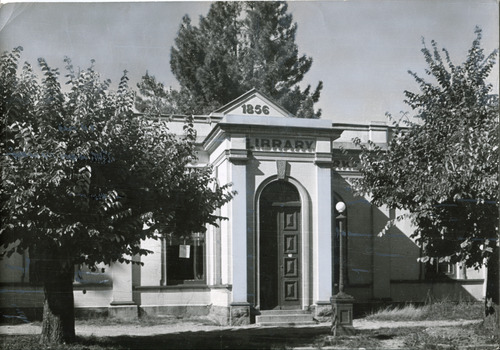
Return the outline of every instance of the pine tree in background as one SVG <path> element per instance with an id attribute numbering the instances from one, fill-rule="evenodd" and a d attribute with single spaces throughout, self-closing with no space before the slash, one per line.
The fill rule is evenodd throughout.
<path id="1" fill-rule="evenodd" d="M 297 28 L 285 2 L 217 2 L 212 5 L 206 17 L 200 17 L 199 27 L 193 26 L 188 15 L 183 18 L 171 55 L 171 68 L 180 85 L 180 91 L 167 89 L 153 77 L 146 75 L 139 85 L 140 92 L 137 107 L 142 112 L 157 113 L 158 109 L 147 104 L 152 101 L 162 101 L 163 105 L 160 109 L 162 113 L 202 114 L 210 112 L 254 88 L 270 96 L 295 116 L 305 118 L 319 118 L 321 111 L 314 111 L 314 105 L 319 99 L 322 85 L 320 81 L 313 93 L 308 85 L 303 91 L 298 85 L 312 66 L 312 58 L 305 56 L 299 56 L 295 41 Z M 155 90 L 148 82 L 154 81 Z"/>
<path id="2" fill-rule="evenodd" d="M 287 4 L 282 2 L 247 2 L 246 7 L 246 16 L 243 27 L 242 54 L 242 86 L 245 91 L 253 87 L 271 96 L 297 117 L 316 118 L 320 117 L 320 112 L 314 112 L 313 105 L 319 99 L 322 82 L 319 83 L 314 93 L 310 94 L 310 85 L 303 92 L 298 85 L 312 66 L 312 58 L 298 55 L 298 48 L 295 42 L 297 24 L 293 22 L 292 15 L 287 13 Z"/>

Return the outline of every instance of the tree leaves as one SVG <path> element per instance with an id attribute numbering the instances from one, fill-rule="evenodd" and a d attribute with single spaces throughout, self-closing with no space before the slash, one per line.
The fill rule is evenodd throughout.
<path id="1" fill-rule="evenodd" d="M 436 42 L 432 41 L 430 50 L 424 45 L 422 52 L 428 65 L 426 72 L 431 78 L 433 83 L 427 81 L 414 72 L 410 72 L 420 88 L 419 92 L 405 91 L 406 102 L 414 111 L 417 122 L 405 120 L 403 127 L 398 120 L 394 122 L 395 131 L 387 152 L 373 144 L 363 145 L 359 139 L 353 141 L 361 147 L 360 163 L 363 179 L 357 182 L 357 190 L 362 193 L 372 193 L 374 205 L 385 204 L 392 208 L 407 210 L 417 228 L 413 236 L 425 249 L 430 258 L 447 258 L 450 262 L 466 261 L 468 266 L 479 265 L 490 255 L 497 242 L 498 225 L 497 221 L 498 211 L 498 96 L 491 94 L 492 86 L 485 81 L 495 63 L 497 51 L 485 56 L 480 44 L 481 30 L 476 28 L 476 36 L 465 62 L 460 65 L 453 65 L 446 49 L 439 50 Z"/>
<path id="2" fill-rule="evenodd" d="M 66 90 L 62 91 L 59 71 L 51 68 L 44 59 L 38 61 L 43 74 L 40 83 L 28 65 L 24 65 L 22 74 L 17 74 L 21 48 L 1 56 L 0 67 L 7 68 L 0 73 L 2 125 L 6 137 L 2 139 L 2 204 L 1 211 L 3 224 L 0 236 L 2 242 L 15 244 L 15 251 L 48 252 L 66 265 L 83 264 L 90 266 L 118 260 L 129 261 L 125 256 L 148 253 L 140 245 L 140 241 L 148 237 L 159 238 L 153 230 L 143 230 L 143 224 L 149 220 L 159 227 L 182 227 L 183 233 L 192 230 L 200 230 L 204 225 L 217 222 L 212 211 L 232 198 L 227 187 L 214 186 L 208 172 L 186 172 L 186 167 L 195 157 L 194 143 L 196 139 L 192 121 L 188 120 L 185 127 L 185 135 L 181 138 L 169 132 L 166 120 L 153 120 L 133 113 L 134 93 L 129 87 L 126 71 L 120 80 L 117 91 L 110 91 L 110 80 L 102 80 L 93 65 L 77 72 L 73 69 L 70 58 L 66 58 Z M 181 208 L 176 201 L 181 193 L 183 198 L 190 198 L 190 208 Z M 171 229 L 176 235 L 180 230 Z M 190 183 L 186 189 L 180 187 Z M 177 224 L 182 218 L 185 222 Z"/>

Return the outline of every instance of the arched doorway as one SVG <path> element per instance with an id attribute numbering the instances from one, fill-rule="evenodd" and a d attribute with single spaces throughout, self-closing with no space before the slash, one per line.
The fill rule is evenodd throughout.
<path id="1" fill-rule="evenodd" d="M 260 310 L 283 309 L 293 309 L 301 307 L 301 228 L 301 205 L 299 192 L 295 186 L 282 180 L 272 182 L 265 187 L 260 197 L 259 206 L 260 219 L 259 224 L 260 237 L 259 244 L 259 282 Z"/>

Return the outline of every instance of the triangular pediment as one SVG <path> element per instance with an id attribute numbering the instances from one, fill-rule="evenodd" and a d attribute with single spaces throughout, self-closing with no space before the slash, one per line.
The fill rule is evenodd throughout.
<path id="1" fill-rule="evenodd" d="M 253 117 L 251 116 L 277 117 L 293 117 L 293 115 L 270 99 L 268 96 L 255 89 L 254 88 L 236 99 L 221 107 L 212 113 L 210 114 L 213 116 L 228 116 L 233 115 Z"/>

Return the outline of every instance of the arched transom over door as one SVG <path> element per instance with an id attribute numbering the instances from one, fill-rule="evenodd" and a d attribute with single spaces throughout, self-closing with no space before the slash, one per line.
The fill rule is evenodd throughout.
<path id="1" fill-rule="evenodd" d="M 260 306 L 261 310 L 280 309 L 299 309 L 301 305 L 301 226 L 300 217 L 301 207 L 300 196 L 295 186 L 285 181 L 275 181 L 266 186 L 261 195 L 259 205 L 260 220 L 259 259 L 259 284 Z"/>

